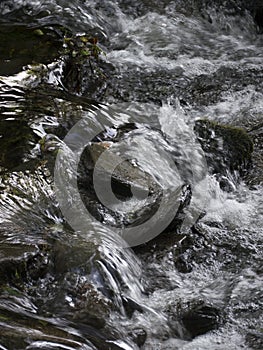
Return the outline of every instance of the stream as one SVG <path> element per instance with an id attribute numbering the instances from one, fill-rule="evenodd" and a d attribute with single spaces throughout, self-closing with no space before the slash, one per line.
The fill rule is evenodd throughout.
<path id="1" fill-rule="evenodd" d="M 263 349 L 263 279 L 262 275 L 263 199 L 263 5 L 261 0 L 210 1 L 206 0 L 93 0 L 1 0 L 0 5 L 0 301 L 0 350 L 74 349 L 93 350 L 190 350 Z"/>

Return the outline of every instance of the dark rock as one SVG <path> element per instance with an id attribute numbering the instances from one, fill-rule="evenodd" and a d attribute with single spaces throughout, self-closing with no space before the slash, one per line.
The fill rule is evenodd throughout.
<path id="1" fill-rule="evenodd" d="M 160 70 L 148 72 L 142 69 L 141 71 L 134 71 L 129 69 L 124 73 L 117 72 L 117 74 L 112 74 L 108 84 L 107 90 L 105 94 L 105 99 L 111 102 L 114 101 L 118 102 L 123 101 L 129 101 L 152 102 L 162 106 L 163 101 L 174 95 L 180 95 L 181 90 L 188 84 L 188 80 L 181 67 L 179 67 L 172 70 L 158 69 Z M 171 58 L 176 59 L 176 58 L 173 52 Z"/>
<path id="2" fill-rule="evenodd" d="M 148 193 L 148 191 L 153 192 L 155 186 L 149 174 L 148 174 L 127 160 L 116 166 L 113 172 L 111 178 L 111 184 L 113 192 L 116 194 L 117 198 L 124 200 L 133 196 L 131 190 L 131 186 L 134 186 L 134 190 L 143 192 Z M 90 155 L 94 166 L 99 158 L 103 152 L 111 147 L 111 143 L 107 142 L 101 142 L 97 143 L 92 143 L 89 148 Z M 99 169 L 102 179 L 105 172 L 107 177 L 107 171 L 109 171 L 107 165 L 110 167 L 111 162 L 114 162 L 116 156 L 109 153 L 108 157 L 107 162 L 103 168 Z"/>
<path id="3" fill-rule="evenodd" d="M 142 347 L 144 344 L 147 338 L 147 333 L 144 329 L 140 328 L 135 328 L 137 329 L 132 330 L 129 334 L 134 342 L 140 347 Z"/>
<path id="4" fill-rule="evenodd" d="M 206 155 L 207 159 L 208 167 L 212 174 L 226 175 L 230 170 L 233 174 L 236 170 L 243 176 L 251 164 L 251 158 L 253 150 L 253 143 L 249 135 L 243 129 L 219 124 L 215 122 L 207 120 L 197 120 L 194 129 L 198 139 Z"/>
<path id="5" fill-rule="evenodd" d="M 62 48 L 63 42 L 62 38 L 63 34 L 57 30 L 52 30 L 48 27 L 30 28 L 24 25 L 2 25 L 0 27 L 0 42 L 1 46 L 0 61 L 0 75 L 11 75 L 17 73 L 22 70 L 23 66 L 34 63 L 51 63 L 54 59 L 59 57 L 59 52 Z"/>
<path id="6" fill-rule="evenodd" d="M 84 240 L 79 237 L 61 234 L 61 238 L 53 240 L 52 250 L 49 257 L 51 263 L 51 267 L 48 274 L 44 275 L 42 280 L 35 281 L 37 286 L 45 284 L 40 289 L 36 288 L 32 288 L 32 294 L 37 301 L 39 309 L 43 313 L 52 315 L 56 313 L 75 322 L 80 322 L 94 327 L 100 329 L 104 327 L 111 311 L 116 308 L 113 302 L 109 297 L 105 295 L 103 287 L 106 283 L 102 274 L 99 276 L 100 271 L 96 271 L 96 276 L 93 275 L 97 260 L 102 260 L 101 254 L 98 248 L 92 241 Z"/>
<path id="7" fill-rule="evenodd" d="M 258 32 L 261 34 L 263 30 L 263 4 L 261 0 L 245 1 L 247 0 L 240 0 L 241 4 L 244 8 L 250 12 L 253 17 L 258 28 Z"/>
<path id="8" fill-rule="evenodd" d="M 130 225 L 135 226 L 144 222 L 155 213 L 158 207 L 162 194 L 161 188 L 154 182 L 149 174 L 145 172 L 138 166 L 133 164 L 128 160 L 122 161 L 114 170 L 112 174 L 110 171 L 111 165 L 114 160 L 114 155 L 110 156 L 110 152 L 106 163 L 101 167 L 97 167 L 97 175 L 99 174 L 100 184 L 101 188 L 108 188 L 108 178 L 111 177 L 111 188 L 115 197 L 124 202 L 133 196 L 136 190 L 136 195 L 140 195 L 148 194 L 147 199 L 147 206 L 138 207 L 137 211 L 130 212 L 126 215 L 119 215 L 119 213 L 103 205 L 100 201 L 94 188 L 93 178 L 94 174 L 93 172 L 96 161 L 102 152 L 111 147 L 111 144 L 104 142 L 92 143 L 82 154 L 79 166 L 78 186 L 82 200 L 92 215 L 98 220 L 105 222 L 108 215 L 109 224 L 118 227 L 125 225 Z M 109 197 L 104 197 L 112 202 L 109 204 L 114 205 L 116 199 Z M 133 187 L 133 193 L 130 191 Z"/>
<path id="9" fill-rule="evenodd" d="M 171 328 L 176 334 L 178 336 L 183 339 L 191 339 L 195 337 L 206 333 L 219 327 L 220 323 L 221 313 L 219 309 L 213 306 L 206 304 L 202 301 L 193 301 L 183 305 L 179 305 L 177 308 L 177 314 L 170 314 L 170 318 L 169 323 Z"/>
<path id="10" fill-rule="evenodd" d="M 70 342 L 69 341 L 67 345 L 55 343 L 51 341 L 44 341 L 46 342 L 38 341 L 33 342 L 33 343 L 26 347 L 26 350 L 39 350 L 37 349 L 46 350 L 64 350 L 66 345 L 68 349 L 73 349 L 71 346 L 70 348 L 67 346 L 70 346 Z M 84 344 L 83 345 L 86 350 L 95 350 L 95 347 Z M 72 341 L 72 346 L 74 346 L 74 344 Z"/>
<path id="11" fill-rule="evenodd" d="M 73 318 L 73 320 L 82 322 L 92 326 L 97 329 L 101 329 L 106 325 L 106 321 L 109 316 L 110 311 L 112 307 L 110 300 L 108 300 L 99 292 L 94 287 L 91 283 L 86 283 L 78 287 L 78 290 L 75 290 L 75 296 L 73 299 L 75 303 L 75 308 Z"/>
<path id="12" fill-rule="evenodd" d="M 134 300 L 128 297 L 122 297 L 123 306 L 124 306 L 126 313 L 129 318 L 131 318 L 135 310 L 136 311 L 143 312 L 143 307 Z"/>
<path id="13" fill-rule="evenodd" d="M 253 12 L 254 18 L 257 25 L 258 25 L 259 31 L 261 34 L 263 31 L 263 5 L 262 7 L 257 9 L 254 11 Z"/>
<path id="14" fill-rule="evenodd" d="M 180 203 L 176 214 L 174 218 L 167 228 L 166 227 L 165 232 L 179 232 L 181 226 L 185 218 L 185 210 L 190 204 L 192 195 L 191 186 L 189 185 L 184 185 L 182 188 Z"/>
<path id="15" fill-rule="evenodd" d="M 112 171 L 112 164 L 115 164 L 118 151 L 118 143 L 125 142 L 123 143 L 132 142 L 133 138 L 141 135 L 149 130 L 145 126 L 137 124 L 126 124 L 116 128 L 110 128 L 96 136 L 96 137 L 86 148 L 82 154 L 78 170 L 78 186 L 82 199 L 90 213 L 98 220 L 110 225 L 117 227 L 129 226 L 134 227 L 145 222 L 155 214 L 158 209 L 163 195 L 163 191 L 161 185 L 148 173 L 142 169 L 136 159 L 118 159 L 118 163 Z M 118 211 L 114 212 L 110 207 L 103 204 L 100 200 L 94 187 L 94 172 L 96 164 L 96 178 L 99 178 L 101 188 L 109 189 L 108 178 L 111 182 L 111 189 L 114 195 L 106 198 L 112 206 L 120 201 L 124 202 L 135 196 L 139 200 L 136 209 L 119 215 Z M 178 208 L 174 214 L 174 218 L 165 230 L 165 232 L 179 232 L 179 229 L 185 217 L 185 209 L 189 205 L 191 198 L 191 187 L 187 185 L 182 185 L 177 194 Z M 163 136 L 159 130 L 152 130 L 150 131 L 164 142 Z M 108 157 L 102 157 L 105 151 Z M 175 161 L 177 155 L 173 154 Z M 141 202 L 140 198 L 145 198 Z"/>
<path id="16" fill-rule="evenodd" d="M 13 237 L 10 237 L 8 230 L 11 228 L 3 225 L 0 231 L 1 246 L 0 251 L 0 281 L 6 283 L 10 283 L 17 286 L 20 286 L 38 279 L 44 276 L 47 272 L 49 263 L 48 254 L 49 247 L 45 242 L 40 239 L 34 241 L 28 242 L 19 241 L 14 231 L 20 229 L 13 226 L 12 228 L 13 232 Z M 22 233 L 18 231 L 17 235 Z"/>
<path id="17" fill-rule="evenodd" d="M 179 254 L 179 256 L 176 255 L 175 262 L 175 266 L 184 270 L 186 266 L 182 267 L 184 263 L 181 264 L 179 263 L 182 252 L 181 250 L 181 245 L 180 240 L 185 241 L 186 236 L 180 234 L 180 229 L 185 217 L 185 210 L 190 203 L 191 197 L 191 190 L 190 186 L 183 186 L 182 189 L 180 203 L 177 211 L 172 221 L 163 232 L 156 237 L 142 245 L 133 248 L 134 251 L 141 256 L 146 254 L 146 255 L 150 252 L 154 252 L 158 251 L 161 255 L 171 248 L 176 246 L 180 247 L 180 253 L 176 249 L 172 254 Z M 188 265 L 189 273 L 191 269 L 190 265 Z M 189 236 L 186 240 L 188 242 Z"/>
<path id="18" fill-rule="evenodd" d="M 185 254 L 181 254 L 175 259 L 174 263 L 177 270 L 182 273 L 188 273 L 192 271 L 192 265 L 190 259 L 187 254 L 183 253 Z M 191 257 L 191 254 L 190 255 Z"/>
<path id="19" fill-rule="evenodd" d="M 257 91 L 261 91 L 263 86 L 262 71 L 260 67 L 250 67 L 240 70 L 235 67 L 227 67 L 223 66 L 213 73 L 211 74 L 201 74 L 195 77 L 182 86 L 180 93 L 180 97 L 188 102 L 189 104 L 197 106 L 207 106 L 218 103 L 224 99 L 225 94 L 231 92 L 242 91 L 246 87 L 252 84 L 255 86 Z M 246 79 L 243 79 L 245 75 Z"/>
<path id="20" fill-rule="evenodd" d="M 9 170 L 12 170 L 22 164 L 24 159 L 29 152 L 32 147 L 32 143 L 37 141 L 32 129 L 31 129 L 25 120 L 0 120 L 0 128 L 1 132 L 0 143 L 0 166 L 5 168 Z"/>
<path id="21" fill-rule="evenodd" d="M 218 309 L 214 307 L 205 305 L 198 305 L 192 308 L 188 312 L 183 313 L 182 318 L 182 322 L 184 326 L 193 338 L 199 335 L 204 334 L 212 330 L 217 328 L 219 324 L 219 317 L 220 313 Z"/>
<path id="22" fill-rule="evenodd" d="M 259 332 L 249 332 L 246 337 L 246 342 L 251 349 L 256 350 L 262 350 L 263 346 L 263 334 Z"/>
<path id="23" fill-rule="evenodd" d="M 19 303 L 19 298 L 17 297 L 9 300 L 12 304 L 12 308 L 6 310 L 1 304 L 1 327 L 0 329 L 1 349 L 44 349 L 62 349 L 69 348 L 75 350 L 76 346 L 90 350 L 98 349 L 87 339 L 85 339 L 76 333 L 74 334 L 66 327 L 66 323 L 57 319 L 56 322 L 35 315 L 35 309 L 30 314 L 27 307 L 31 304 L 30 300 L 23 298 Z M 100 336 L 104 341 L 100 342 L 105 344 L 106 337 L 97 332 L 91 328 L 90 330 L 90 334 L 95 333 L 97 337 L 95 338 L 98 340 Z M 108 347 L 101 347 L 99 349 L 108 350 Z M 4 301 L 8 304 L 7 298 L 0 301 Z M 25 335 L 25 329 L 28 330 Z M 7 348 L 3 348 L 4 345 Z"/>
<path id="24" fill-rule="evenodd" d="M 65 38 L 65 50 L 62 80 L 63 85 L 70 93 L 92 97 L 98 100 L 105 92 L 107 85 L 107 75 L 113 71 L 113 66 L 100 59 L 102 51 L 97 43 L 97 38 L 86 35 L 76 35 L 69 38 Z"/>
<path id="25" fill-rule="evenodd" d="M 195 225 L 191 229 L 192 233 L 187 235 L 181 235 L 178 241 L 173 250 L 173 255 L 175 268 L 181 273 L 188 273 L 192 271 L 193 267 L 193 263 L 195 262 L 197 253 L 200 249 L 200 244 L 202 248 L 203 238 L 201 234 L 195 230 Z"/>
<path id="26" fill-rule="evenodd" d="M 263 27 L 263 5 L 261 0 L 253 0 L 249 1 L 243 0 L 228 1 L 222 0 L 218 0 L 215 2 L 211 0 L 196 0 L 194 2 L 196 6 L 201 13 L 205 14 L 210 7 L 214 8 L 227 16 L 238 16 L 242 17 L 246 16 L 248 11 L 253 17 L 258 28 L 259 33 L 262 33 Z M 191 0 L 190 3 L 191 5 L 193 3 Z M 181 1 L 178 1 L 179 5 Z M 189 1 L 185 2 L 188 3 Z"/>
<path id="27" fill-rule="evenodd" d="M 246 176 L 245 179 L 248 184 L 252 186 L 259 185 L 263 183 L 263 130 L 262 115 L 259 115 L 256 120 L 250 119 L 249 121 L 249 125 L 245 125 L 253 141 L 254 145 L 254 150 L 252 156 L 252 167 L 250 171 Z"/>
<path id="28" fill-rule="evenodd" d="M 138 165 L 135 160 L 121 160 L 112 172 L 111 167 L 116 161 L 116 156 L 114 151 L 108 152 L 107 156 L 99 166 L 96 163 L 104 151 L 109 151 L 117 143 L 125 138 L 132 136 L 132 131 L 138 129 L 133 125 L 128 124 L 113 131 L 111 138 L 106 132 L 99 135 L 95 138 L 100 142 L 92 142 L 84 151 L 81 156 L 78 171 L 78 185 L 82 199 L 89 211 L 95 216 L 97 220 L 104 220 L 110 217 L 109 224 L 118 227 L 123 225 L 128 226 L 135 226 L 144 222 L 155 213 L 158 208 L 162 195 L 162 188 L 155 182 L 153 178 Z M 108 188 L 108 179 L 111 178 L 111 186 L 114 196 L 119 200 L 124 202 L 131 198 L 135 194 L 139 200 L 141 195 L 147 198 L 147 204 L 137 206 L 135 211 L 122 215 L 103 205 L 100 201 L 95 190 L 93 180 L 95 163 L 96 165 L 96 170 L 99 175 L 100 184 L 101 188 Z M 105 199 L 110 201 L 113 206 L 116 200 L 113 196 Z"/>

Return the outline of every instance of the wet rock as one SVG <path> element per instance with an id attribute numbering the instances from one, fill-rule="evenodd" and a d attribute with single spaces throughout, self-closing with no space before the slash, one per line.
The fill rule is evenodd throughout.
<path id="1" fill-rule="evenodd" d="M 256 24 L 258 27 L 258 32 L 261 33 L 262 33 L 263 29 L 263 5 L 261 0 L 257 0 L 251 1 L 240 0 L 241 4 L 246 10 L 250 11 L 250 12 L 254 19 Z"/>
<path id="2" fill-rule="evenodd" d="M 1 244 L 0 253 L 0 278 L 1 282 L 10 283 L 17 286 L 22 286 L 30 281 L 39 279 L 47 272 L 49 263 L 48 256 L 48 246 L 46 242 L 40 239 L 30 242 L 23 241 L 19 240 L 16 234 L 14 234 L 14 230 L 20 229 L 12 226 L 13 236 L 8 231 L 8 227 L 1 228 L 0 235 Z M 19 231 L 16 233 L 19 234 Z"/>
<path id="3" fill-rule="evenodd" d="M 105 296 L 105 289 L 110 287 L 106 284 L 101 271 L 94 272 L 95 266 L 101 266 L 96 262 L 102 258 L 97 246 L 92 243 L 92 240 L 83 239 L 63 230 L 56 234 L 49 233 L 48 240 L 52 243 L 52 247 L 49 251 L 48 258 L 49 264 L 45 271 L 41 271 L 40 266 L 36 264 L 35 269 L 40 272 L 33 280 L 30 272 L 31 279 L 24 279 L 18 286 L 26 290 L 38 311 L 38 314 L 49 319 L 55 317 L 63 318 L 68 323 L 70 327 L 77 328 L 85 337 L 85 344 L 91 342 L 95 344 L 99 349 L 107 350 L 111 348 L 108 343 L 109 340 L 113 342 L 120 337 L 119 333 L 113 327 L 107 329 L 108 325 L 107 321 L 112 311 L 119 312 L 118 308 L 108 296 Z M 67 334 L 62 332 L 58 344 L 67 344 L 67 338 L 71 339 Z M 48 340 L 48 336 L 44 335 L 37 335 L 29 339 L 37 341 L 40 339 L 44 340 Z M 24 341 L 24 335 L 19 334 L 19 339 Z M 112 349 L 121 349 L 121 347 L 112 345 Z M 29 327 L 34 328 L 31 322 Z M 12 282 L 10 278 L 6 281 Z M 45 326 L 45 332 L 48 326 Z M 37 261 L 33 260 L 32 264 Z M 80 340 L 83 341 L 82 335 Z M 75 339 L 75 335 L 71 337 Z"/>
<path id="4" fill-rule="evenodd" d="M 191 186 L 189 185 L 184 185 L 181 192 L 180 203 L 176 214 L 174 218 L 167 228 L 166 228 L 164 232 L 175 232 L 179 233 L 180 229 L 181 226 L 185 218 L 185 210 L 189 205 L 191 201 L 192 195 Z"/>
<path id="5" fill-rule="evenodd" d="M 192 255 L 191 251 L 189 251 L 187 255 L 186 251 L 184 254 L 180 254 L 177 258 L 176 256 L 174 263 L 177 270 L 182 273 L 188 273 L 192 271 L 191 255 Z"/>
<path id="6" fill-rule="evenodd" d="M 129 318 L 131 318 L 134 312 L 134 311 L 143 312 L 143 307 L 134 300 L 128 297 L 122 297 L 123 307 L 124 305 L 125 311 L 126 313 Z"/>
<path id="7" fill-rule="evenodd" d="M 98 276 L 93 276 L 92 270 L 96 264 L 97 259 L 101 259 L 98 247 L 90 241 L 83 240 L 79 238 L 61 233 L 61 237 L 55 240 L 53 238 L 52 250 L 49 255 L 50 265 L 49 273 L 44 275 L 41 280 L 36 281 L 35 286 L 32 290 L 32 294 L 37 302 L 37 304 L 42 313 L 52 315 L 55 313 L 62 315 L 73 321 L 93 326 L 98 329 L 103 328 L 105 325 L 110 312 L 114 307 L 112 301 L 106 296 L 102 292 L 101 284 L 103 284 L 103 277 L 98 281 Z M 39 287 L 44 284 L 44 287 Z"/>
<path id="8" fill-rule="evenodd" d="M 263 31 L 263 5 L 260 9 L 260 7 L 254 11 L 251 13 L 253 13 L 256 24 L 258 25 L 259 31 L 261 34 Z"/>
<path id="9" fill-rule="evenodd" d="M 140 138 L 143 132 L 147 132 L 143 126 L 132 124 L 126 124 L 117 128 L 113 128 L 97 136 L 86 148 L 81 157 L 78 170 L 78 186 L 82 199 L 89 211 L 96 219 L 106 224 L 117 227 L 135 227 L 148 221 L 157 211 L 162 200 L 163 194 L 163 189 L 156 179 L 141 167 L 137 158 L 126 157 L 125 148 L 129 142 L 137 142 L 137 137 Z M 177 210 L 174 214 L 174 218 L 165 231 L 168 232 L 177 232 L 183 221 L 185 216 L 185 208 L 189 205 L 191 198 L 191 187 L 183 184 L 178 190 L 176 200 L 178 204 Z M 156 137 L 163 138 L 159 131 L 154 130 Z M 122 211 L 117 209 L 121 207 Z"/>
<path id="10" fill-rule="evenodd" d="M 144 70 L 139 71 L 127 70 L 127 72 L 120 74 L 121 73 L 116 74 L 112 73 L 105 95 L 105 97 L 109 102 L 116 101 L 116 102 L 123 101 L 129 101 L 152 102 L 160 105 L 171 96 L 175 95 L 180 95 L 181 90 L 188 84 L 188 80 L 184 73 L 182 68 L 178 66 L 177 68 L 167 71 L 166 69 L 148 72 Z M 171 58 L 175 59 L 174 54 Z"/>
<path id="11" fill-rule="evenodd" d="M 0 43 L 2 48 L 0 55 L 0 75 L 10 75 L 20 72 L 25 65 L 36 63 L 51 63 L 54 59 L 59 57 L 59 52 L 62 48 L 63 42 L 62 37 L 62 33 L 59 33 L 59 30 L 53 30 L 48 27 L 31 28 L 24 25 L 2 25 L 0 27 Z"/>
<path id="12" fill-rule="evenodd" d="M 116 158 L 116 154 L 111 149 L 119 138 L 115 138 L 114 142 L 110 141 L 92 142 L 85 150 L 82 154 L 79 169 L 78 185 L 82 199 L 89 210 L 97 219 L 102 220 L 111 217 L 109 223 L 117 226 L 124 225 L 137 225 L 146 221 L 157 210 L 162 195 L 162 191 L 160 187 L 147 172 L 143 171 L 133 160 L 124 160 Z M 104 200 L 111 206 L 118 203 L 118 200 L 122 201 L 123 203 L 135 195 L 137 199 L 143 198 L 147 195 L 147 203 L 140 207 L 140 203 L 136 208 L 137 210 L 130 212 L 126 215 L 119 215 L 118 212 L 104 206 L 100 201 L 94 188 L 94 168 L 96 164 L 96 178 L 99 178 L 99 184 L 100 188 L 108 188 L 108 181 L 111 181 L 110 185 L 114 196 L 105 196 Z M 107 155 L 99 165 L 97 162 L 103 153 L 108 150 Z M 123 131 L 118 131 L 116 135 L 123 137 Z M 116 159 L 118 164 L 112 169 L 112 164 L 116 164 Z"/>
<path id="13" fill-rule="evenodd" d="M 182 189 L 180 201 L 180 204 L 172 222 L 168 225 L 166 229 L 156 237 L 149 241 L 137 247 L 133 247 L 134 252 L 145 259 L 146 259 L 149 253 L 152 254 L 158 252 L 158 257 L 164 256 L 171 248 L 173 251 L 172 255 L 176 256 L 175 261 L 175 266 L 182 270 L 186 269 L 182 266 L 187 262 L 179 262 L 181 257 L 183 261 L 186 258 L 182 258 L 182 250 L 185 252 L 181 245 L 181 241 L 187 241 L 191 240 L 189 236 L 186 240 L 186 236 L 180 234 L 180 229 L 185 217 L 185 210 L 190 203 L 191 197 L 191 190 L 190 186 L 183 186 Z M 179 246 L 180 252 L 177 251 L 177 249 L 172 249 Z M 191 269 L 190 264 L 188 264 L 189 273 Z"/>
<path id="14" fill-rule="evenodd" d="M 208 304 L 206 304 L 202 301 L 192 301 L 192 302 L 185 304 L 179 306 L 177 312 L 179 314 L 170 316 L 169 324 L 171 328 L 180 338 L 185 339 L 191 339 L 195 337 L 206 333 L 219 327 L 220 323 L 221 314 L 220 310 L 213 306 Z"/>
<path id="15" fill-rule="evenodd" d="M 116 160 L 116 156 L 112 153 L 108 153 L 108 156 L 98 170 L 101 176 L 106 173 L 105 178 L 107 178 L 107 176 L 111 176 L 111 183 L 113 191 L 116 195 L 118 199 L 122 199 L 124 200 L 133 196 L 131 190 L 131 186 L 133 186 L 133 191 L 136 191 L 137 195 L 147 193 L 149 192 L 151 194 L 157 190 L 157 186 L 152 180 L 150 175 L 143 171 L 137 166 L 130 161 L 126 160 L 123 161 L 115 167 L 112 174 L 108 172 L 111 170 L 111 164 Z M 101 142 L 99 143 L 92 143 L 89 149 L 90 155 L 92 159 L 94 166 L 99 158 L 106 149 L 110 149 L 111 145 L 109 142 Z"/>
<path id="16" fill-rule="evenodd" d="M 231 1 L 217 0 L 217 2 L 210 0 L 202 0 L 188 1 L 190 0 L 184 1 L 182 5 L 181 2 L 183 1 L 179 0 L 177 6 L 184 5 L 183 7 L 189 8 L 194 7 L 200 11 L 202 15 L 209 14 L 211 8 L 215 9 L 219 12 L 224 13 L 225 16 L 229 16 L 233 17 L 236 16 L 240 16 L 241 18 L 246 16 L 248 12 L 252 15 L 258 28 L 258 32 L 262 34 L 263 24 L 262 15 L 263 9 L 263 5 L 261 0 L 251 0 L 253 1 L 239 0 Z"/>
<path id="17" fill-rule="evenodd" d="M 34 341 L 33 343 L 26 347 L 26 350 L 35 350 L 39 349 L 44 350 L 53 350 L 51 349 L 58 350 L 64 350 L 66 345 L 66 348 L 69 350 L 75 350 L 77 345 L 77 347 L 82 345 L 84 350 L 95 350 L 95 347 L 86 345 L 87 344 L 80 344 L 72 342 L 72 344 L 69 343 L 64 345 L 65 344 L 60 344 L 50 341 Z"/>
<path id="18" fill-rule="evenodd" d="M 16 311 L 11 311 L 5 310 L 2 306 L 1 311 L 1 330 L 0 328 L 1 345 L 7 346 L 7 349 L 66 349 L 77 349 L 81 348 L 89 350 L 95 350 L 95 348 L 88 339 L 84 339 L 80 334 L 73 334 L 71 330 L 67 327 L 67 323 L 56 320 L 56 321 L 39 317 L 35 313 L 33 309 L 31 314 L 27 312 L 29 310 L 23 310 L 22 305 L 17 304 L 13 301 L 12 305 L 16 307 Z M 25 304 L 29 300 L 24 300 Z"/>
<path id="19" fill-rule="evenodd" d="M 140 328 L 135 328 L 137 329 L 132 330 L 129 334 L 132 339 L 135 343 L 136 344 L 140 347 L 142 347 L 144 344 L 147 338 L 147 333 L 144 329 Z"/>
<path id="20" fill-rule="evenodd" d="M 2 224 L 0 235 L 1 246 L 0 251 L 0 280 L 2 288 L 0 288 L 0 308 L 4 298 L 16 298 L 17 303 L 20 297 L 27 298 L 26 302 L 21 301 L 21 305 L 27 307 L 34 303 L 33 314 L 37 308 L 39 315 L 46 317 L 57 315 L 65 317 L 73 323 L 82 323 L 100 329 L 104 327 L 111 311 L 116 309 L 112 302 L 103 292 L 103 283 L 106 284 L 98 270 L 95 276 L 93 271 L 97 261 L 102 258 L 97 246 L 90 241 L 76 236 L 61 227 L 43 230 L 38 227 L 33 234 L 14 224 Z M 24 297 L 24 292 L 28 294 Z"/>
<path id="21" fill-rule="evenodd" d="M 32 130 L 29 126 L 26 121 L 22 120 L 0 120 L 0 128 L 1 132 L 0 143 L 0 166 L 5 168 L 9 170 L 12 170 L 22 164 L 26 156 L 29 152 L 32 147 L 32 143 L 36 142 L 36 138 Z"/>
<path id="22" fill-rule="evenodd" d="M 235 127 L 223 125 L 207 120 L 199 120 L 196 121 L 194 130 L 201 145 L 206 155 L 209 171 L 214 174 L 225 175 L 230 171 L 233 173 L 237 170 L 243 176 L 251 164 L 251 160 L 253 149 L 253 143 L 249 135 L 243 129 Z"/>
<path id="23" fill-rule="evenodd" d="M 181 316 L 183 325 L 193 338 L 199 335 L 204 334 L 212 330 L 217 328 L 219 325 L 219 317 L 220 313 L 218 309 L 214 307 L 205 305 L 198 305 L 192 308 Z"/>
<path id="24" fill-rule="evenodd" d="M 54 272 L 58 275 L 63 275 L 70 271 L 77 270 L 79 266 L 82 266 L 81 272 L 87 274 L 91 273 L 92 262 L 95 260 L 100 258 L 100 254 L 97 245 L 91 240 L 85 240 L 70 233 L 70 232 L 61 232 L 60 235 L 57 239 L 51 238 L 50 239 L 52 243 L 52 249 L 51 256 L 54 263 Z"/>
<path id="25" fill-rule="evenodd" d="M 75 298 L 73 298 L 75 305 L 75 309 L 73 319 L 91 325 L 97 329 L 101 329 L 106 325 L 106 321 L 109 316 L 110 312 L 113 307 L 111 301 L 107 299 L 97 290 L 94 287 L 91 283 L 86 282 L 79 286 L 77 290 L 75 290 Z"/>

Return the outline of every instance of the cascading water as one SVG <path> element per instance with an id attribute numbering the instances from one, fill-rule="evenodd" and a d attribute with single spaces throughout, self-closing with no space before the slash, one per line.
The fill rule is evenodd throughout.
<path id="1" fill-rule="evenodd" d="M 26 42 L 2 51 L 3 75 L 0 80 L 0 172 L 0 349 L 146 349 L 262 349 L 262 343 L 262 187 L 262 90 L 263 86 L 261 5 L 241 1 L 214 4 L 207 1 L 96 1 L 64 0 L 31 1 L 5 0 L 0 3 L 0 40 L 10 45 L 17 40 L 18 32 Z M 76 61 L 79 49 L 90 40 L 89 35 L 97 38 L 106 55 L 90 62 Z M 251 152 L 250 137 L 255 142 L 252 157 L 243 154 L 243 146 Z M 40 55 L 27 51 L 31 44 L 38 42 Z M 80 38 L 70 52 L 70 45 L 76 36 Z M 245 136 L 236 126 L 245 128 L 250 136 Z M 198 122 L 201 118 L 206 128 L 204 134 Z"/>

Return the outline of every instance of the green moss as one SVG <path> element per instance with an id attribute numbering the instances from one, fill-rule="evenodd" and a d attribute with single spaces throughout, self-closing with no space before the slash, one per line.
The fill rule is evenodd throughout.
<path id="1" fill-rule="evenodd" d="M 33 33 L 38 36 L 44 36 L 44 32 L 40 29 L 36 29 L 36 31 L 35 29 Z"/>
<path id="2" fill-rule="evenodd" d="M 20 296 L 21 294 L 21 292 L 15 288 L 13 287 L 8 286 L 10 285 L 3 285 L 1 288 L 1 292 L 12 296 Z"/>
<path id="3" fill-rule="evenodd" d="M 1 322 L 5 322 L 9 320 L 10 320 L 10 318 L 4 315 L 1 315 L 0 313 L 0 322 L 3 321 Z"/>
<path id="4" fill-rule="evenodd" d="M 210 167 L 216 172 L 221 172 L 223 167 L 226 166 L 232 171 L 238 170 L 242 172 L 246 168 L 248 167 L 251 162 L 251 157 L 253 150 L 253 141 L 244 129 L 227 125 L 223 125 L 216 122 L 204 119 L 196 121 L 194 129 L 203 149 L 206 153 L 208 158 Z"/>

